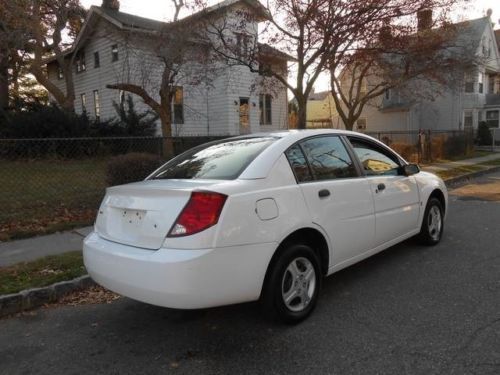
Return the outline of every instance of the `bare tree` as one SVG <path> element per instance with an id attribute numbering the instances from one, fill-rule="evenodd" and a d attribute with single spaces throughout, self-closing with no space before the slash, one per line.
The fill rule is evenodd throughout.
<path id="1" fill-rule="evenodd" d="M 419 19 L 417 28 L 407 17 L 402 23 L 400 17 L 390 17 L 377 24 L 372 25 L 372 31 L 364 40 L 356 40 L 350 49 L 332 55 L 329 62 L 331 90 L 339 116 L 347 130 L 351 130 L 367 105 L 376 105 L 377 99 L 389 90 L 396 90 L 404 97 L 412 101 L 431 100 L 441 94 L 444 89 L 453 88 L 460 84 L 464 70 L 470 67 L 475 58 L 469 43 L 457 43 L 457 36 L 461 29 L 460 25 L 454 25 L 448 22 L 447 14 L 454 1 L 435 2 L 431 5 L 429 1 L 414 1 L 406 3 L 400 2 L 400 13 Z M 432 11 L 423 6 L 431 6 L 441 11 L 438 18 L 432 20 Z"/>
<path id="2" fill-rule="evenodd" d="M 129 92 L 139 96 L 160 118 L 163 136 L 165 137 L 164 152 L 167 156 L 173 156 L 172 134 L 172 123 L 174 112 L 173 102 L 184 84 L 195 86 L 204 83 L 208 86 L 216 75 L 215 73 L 217 69 L 213 67 L 211 57 L 205 41 L 199 38 L 191 23 L 181 20 L 176 22 L 166 23 L 157 31 L 149 34 L 149 40 L 146 45 L 133 35 L 125 36 L 129 54 L 127 64 L 129 68 L 117 79 L 117 83 L 107 85 L 107 88 Z M 176 9 L 174 20 L 178 17 L 179 12 L 186 4 L 182 1 L 172 0 Z"/>
<path id="3" fill-rule="evenodd" d="M 277 80 L 293 93 L 297 104 L 297 128 L 306 128 L 308 97 L 322 73 L 338 69 L 346 65 L 348 58 L 365 50 L 374 48 L 373 39 L 389 23 L 401 33 L 408 33 L 409 28 L 405 26 L 411 16 L 416 14 L 424 6 L 438 7 L 443 15 L 448 14 L 451 7 L 459 0 L 309 0 L 305 1 L 291 0 L 269 0 L 259 16 L 266 20 L 259 33 L 260 38 L 292 57 L 290 68 L 291 76 L 284 70 L 266 61 L 268 55 L 261 53 L 262 45 L 257 43 L 257 36 L 252 41 L 244 42 L 245 54 L 241 53 L 242 38 L 237 35 L 245 35 L 251 20 L 246 16 L 239 17 L 237 34 L 233 31 L 235 27 L 234 20 L 229 19 L 224 22 L 214 22 L 208 25 L 207 30 L 212 36 L 214 50 L 231 63 L 248 66 L 251 71 L 260 73 Z M 373 51 L 367 54 L 369 61 L 373 59 Z"/>

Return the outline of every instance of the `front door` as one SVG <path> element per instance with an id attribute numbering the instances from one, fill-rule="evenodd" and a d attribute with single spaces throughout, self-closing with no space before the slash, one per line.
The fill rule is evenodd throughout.
<path id="1" fill-rule="evenodd" d="M 372 248 L 375 234 L 375 221 L 373 200 L 369 184 L 365 179 L 359 176 L 354 163 L 348 153 L 342 140 L 337 136 L 319 136 L 305 140 L 289 149 L 287 155 L 301 188 L 313 222 L 323 228 L 328 235 L 332 245 L 333 251 L 331 266 L 336 266 L 367 251 Z"/>
<path id="2" fill-rule="evenodd" d="M 239 124 L 240 134 L 249 134 L 250 132 L 249 110 L 249 98 L 244 98 L 240 97 L 239 100 Z"/>
<path id="3" fill-rule="evenodd" d="M 375 208 L 376 240 L 375 244 L 379 246 L 418 229 L 418 221 L 420 210 L 420 202 L 418 188 L 415 178 L 406 176 L 400 174 L 400 163 L 397 155 L 382 147 L 374 142 L 350 136 L 350 141 L 364 169 L 367 181 L 369 182 L 374 199 Z"/>

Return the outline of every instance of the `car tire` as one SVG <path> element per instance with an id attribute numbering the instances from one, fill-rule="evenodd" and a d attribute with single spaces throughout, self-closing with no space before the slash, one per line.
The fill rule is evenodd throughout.
<path id="1" fill-rule="evenodd" d="M 320 263 L 316 254 L 308 245 L 302 244 L 294 244 L 286 247 L 273 262 L 266 278 L 266 282 L 264 286 L 262 303 L 265 313 L 272 318 L 276 319 L 288 324 L 297 324 L 309 316 L 315 308 L 321 286 L 322 278 Z"/>
<path id="2" fill-rule="evenodd" d="M 420 233 L 419 238 L 420 242 L 424 244 L 424 245 L 433 246 L 439 243 L 442 237 L 443 232 L 444 228 L 444 221 L 443 208 L 441 202 L 437 198 L 431 197 L 428 202 L 425 210 Z"/>

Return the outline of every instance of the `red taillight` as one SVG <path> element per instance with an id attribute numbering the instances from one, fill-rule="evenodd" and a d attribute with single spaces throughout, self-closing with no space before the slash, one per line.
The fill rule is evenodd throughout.
<path id="1" fill-rule="evenodd" d="M 209 192 L 192 192 L 190 199 L 184 208 L 169 232 L 168 237 L 178 237 L 191 235 L 202 231 L 216 224 L 217 224 L 220 214 L 227 198 L 227 196 L 219 193 Z"/>

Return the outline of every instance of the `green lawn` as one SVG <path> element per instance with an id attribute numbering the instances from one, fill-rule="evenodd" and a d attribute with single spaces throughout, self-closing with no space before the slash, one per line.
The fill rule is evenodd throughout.
<path id="1" fill-rule="evenodd" d="M 69 280 L 87 274 L 83 262 L 81 251 L 76 251 L 59 255 L 45 257 L 32 262 L 22 263 L 8 267 L 0 268 L 0 295 L 5 294 L 15 293 L 25 289 L 47 286 L 57 282 Z"/>
<path id="2" fill-rule="evenodd" d="M 74 160 L 67 161 L 55 160 L 33 161 L 0 161 L 0 205 L 2 209 L 0 213 L 0 240 L 23 236 L 22 232 L 35 233 L 63 229 L 76 225 L 83 225 L 91 223 L 96 210 L 103 196 L 105 187 L 105 174 L 106 160 L 98 159 Z M 50 230 L 51 225 L 56 229 Z"/>

